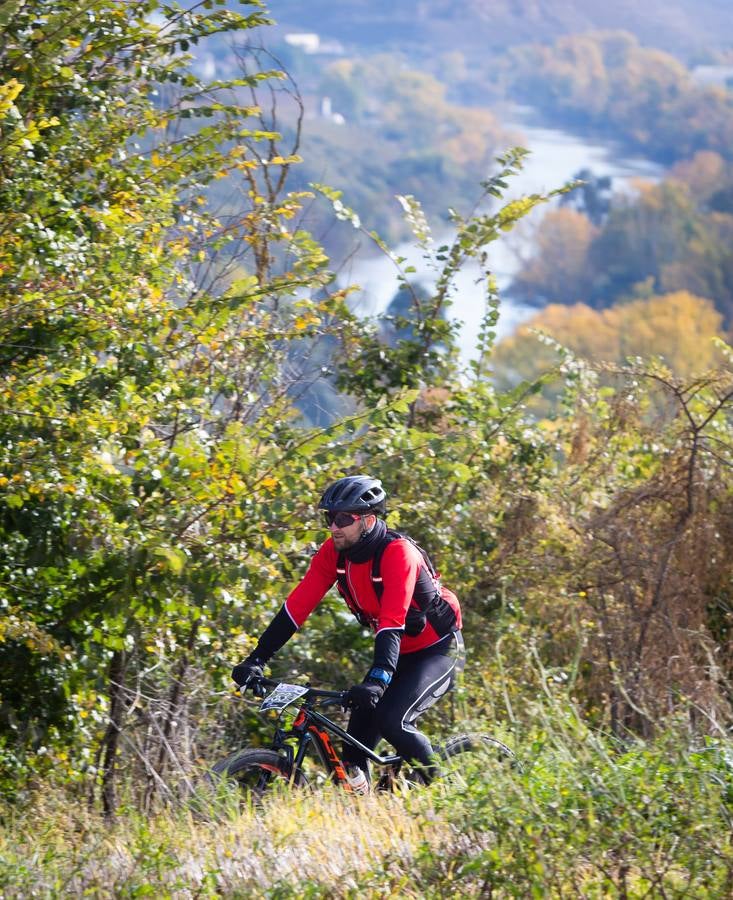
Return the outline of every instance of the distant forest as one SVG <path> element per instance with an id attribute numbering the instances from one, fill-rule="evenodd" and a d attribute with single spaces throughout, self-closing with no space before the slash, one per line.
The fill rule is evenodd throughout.
<path id="1" fill-rule="evenodd" d="M 724 85 L 700 85 L 684 62 L 627 32 L 616 30 L 562 36 L 553 41 L 508 45 L 491 58 L 472 64 L 462 49 L 435 53 L 428 65 L 408 58 L 403 53 L 341 47 L 310 54 L 276 39 L 271 45 L 296 80 L 303 106 L 302 131 L 297 139 L 284 115 L 284 155 L 297 151 L 304 161 L 290 170 L 290 185 L 301 190 L 321 181 L 343 192 L 343 201 L 383 237 L 394 243 L 408 235 L 395 195 L 415 195 L 431 222 L 447 221 L 446 209 L 470 210 L 499 152 L 524 138 L 502 128 L 499 100 L 517 101 L 535 107 L 547 123 L 594 136 L 669 167 L 670 183 L 633 197 L 604 197 L 592 171 L 583 173 L 588 187 L 572 196 L 572 210 L 550 215 L 511 290 L 514 297 L 536 305 L 585 302 L 598 309 L 623 301 L 682 291 L 712 301 L 728 329 L 733 321 L 731 230 L 733 226 L 733 92 Z M 334 225 L 328 208 L 311 203 L 304 220 L 337 264 L 351 253 L 358 237 L 348 222 Z M 416 13 L 418 22 L 433 7 L 424 3 Z M 368 15 L 363 7 L 355 7 L 353 16 Z M 370 13 L 376 21 L 379 5 Z"/>

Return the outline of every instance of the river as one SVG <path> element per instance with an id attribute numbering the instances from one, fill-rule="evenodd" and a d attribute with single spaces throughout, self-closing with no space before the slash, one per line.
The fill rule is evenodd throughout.
<path id="1" fill-rule="evenodd" d="M 656 182 L 664 175 L 664 168 L 646 159 L 623 156 L 613 144 L 586 140 L 578 134 L 533 124 L 531 108 L 513 106 L 511 117 L 503 122 L 504 129 L 516 135 L 516 142 L 531 151 L 522 172 L 511 180 L 506 198 L 553 189 L 569 181 L 581 169 L 588 168 L 597 176 L 611 176 L 614 192 L 633 191 L 633 182 L 639 178 Z M 491 245 L 489 259 L 502 293 L 501 311 L 497 332 L 499 338 L 508 335 L 537 309 L 515 302 L 507 292 L 519 264 L 517 252 L 520 246 L 524 254 L 531 248 L 531 227 L 517 237 L 511 234 Z M 359 285 L 361 289 L 352 302 L 353 308 L 361 314 L 374 315 L 384 311 L 398 288 L 393 262 L 383 256 L 356 257 L 343 276 L 346 283 Z M 475 265 L 467 265 L 457 279 L 451 314 L 462 323 L 459 343 L 462 359 L 467 360 L 475 356 L 475 338 L 485 311 L 483 285 L 476 283 L 480 273 Z M 406 265 L 415 266 L 414 279 L 424 283 L 431 282 L 431 272 L 417 249 L 408 242 L 395 248 L 398 255 L 406 257 Z M 533 210 L 528 217 L 530 226 L 537 223 L 548 206 Z M 436 246 L 451 241 L 451 234 L 436 235 Z"/>

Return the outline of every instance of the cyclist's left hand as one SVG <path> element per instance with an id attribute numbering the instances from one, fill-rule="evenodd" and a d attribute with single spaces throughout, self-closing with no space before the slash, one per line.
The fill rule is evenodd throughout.
<path id="1" fill-rule="evenodd" d="M 346 692 L 345 699 L 345 706 L 357 709 L 370 709 L 375 708 L 388 686 L 382 681 L 368 677 L 361 683 L 353 686 Z"/>
<path id="2" fill-rule="evenodd" d="M 242 690 L 246 689 L 250 682 L 255 681 L 263 676 L 263 663 L 258 659 L 250 657 L 243 662 L 235 666 L 232 671 L 232 678 Z"/>

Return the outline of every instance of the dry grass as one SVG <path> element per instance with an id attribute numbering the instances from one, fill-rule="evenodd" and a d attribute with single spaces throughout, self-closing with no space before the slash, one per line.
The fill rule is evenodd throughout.
<path id="1" fill-rule="evenodd" d="M 388 878 L 391 866 L 398 882 L 420 847 L 438 849 L 456 838 L 452 828 L 433 813 L 425 795 L 421 798 L 379 795 L 355 799 L 329 790 L 316 794 L 294 794 L 271 797 L 263 806 L 235 811 L 229 802 L 207 810 L 207 815 L 167 809 L 150 818 L 124 812 L 112 826 L 80 805 L 71 805 L 61 795 L 36 802 L 32 820 L 25 815 L 12 816 L 0 833 L 0 897 L 86 896 L 108 898 L 149 896 L 178 898 L 223 896 L 244 897 L 302 895 L 306 886 L 318 896 L 345 896 L 359 889 L 361 878 L 376 870 Z"/>
<path id="2" fill-rule="evenodd" d="M 698 739 L 692 749 L 687 729 L 622 746 L 587 728 L 572 707 L 543 706 L 543 724 L 523 741 L 522 767 L 512 767 L 495 760 L 460 760 L 460 770 L 428 788 L 403 794 L 353 797 L 332 788 L 272 793 L 262 805 L 240 808 L 238 795 L 228 791 L 177 807 L 170 805 L 147 817 L 130 802 L 112 826 L 61 789 L 40 794 L 21 811 L 0 810 L 0 899 L 37 897 L 153 898 L 350 898 L 354 900 L 466 898 L 567 897 L 625 897 L 631 900 L 692 897 L 707 900 L 733 896 L 733 748 L 728 740 Z"/>

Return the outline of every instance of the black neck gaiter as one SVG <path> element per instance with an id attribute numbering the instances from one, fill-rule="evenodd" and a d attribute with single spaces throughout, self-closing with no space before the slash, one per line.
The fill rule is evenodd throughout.
<path id="1" fill-rule="evenodd" d="M 362 563 L 367 561 L 375 555 L 376 551 L 386 535 L 387 527 L 385 521 L 378 519 L 370 531 L 363 534 L 358 542 L 353 546 L 345 551 L 346 558 L 350 561 L 356 563 Z"/>

